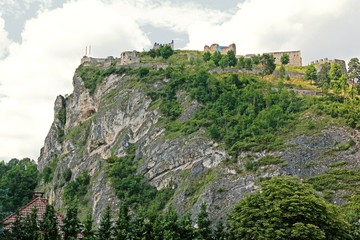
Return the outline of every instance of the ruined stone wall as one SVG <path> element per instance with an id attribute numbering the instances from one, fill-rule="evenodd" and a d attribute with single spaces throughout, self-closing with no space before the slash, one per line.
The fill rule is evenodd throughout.
<path id="1" fill-rule="evenodd" d="M 110 56 L 106 58 L 95 58 L 87 56 L 84 56 L 81 60 L 81 64 L 83 64 L 85 66 L 95 65 L 99 65 L 105 68 L 110 67 L 114 58 L 111 56 Z"/>
<path id="2" fill-rule="evenodd" d="M 230 46 L 220 46 L 219 44 L 215 43 L 210 46 L 210 47 L 207 45 L 204 46 L 204 51 L 210 51 L 208 52 L 213 53 L 217 51 L 218 51 L 222 54 L 227 54 L 228 51 L 233 51 L 236 55 L 236 45 L 234 43 L 229 45 Z"/>
<path id="3" fill-rule="evenodd" d="M 286 65 L 291 66 L 302 66 L 302 64 L 301 51 L 287 51 L 283 52 L 270 52 L 266 54 L 272 54 L 275 59 L 275 63 L 278 65 L 282 64 L 281 63 L 281 58 L 283 54 L 288 54 L 289 56 L 289 63 Z"/>
<path id="4" fill-rule="evenodd" d="M 84 66 L 89 66 L 93 65 L 102 68 L 106 68 L 110 67 L 116 60 L 116 65 L 119 66 L 125 65 L 138 64 L 140 63 L 140 59 L 139 54 L 137 51 L 125 51 L 127 52 L 123 52 L 120 54 L 120 58 L 115 58 L 111 56 L 106 58 L 95 58 L 87 56 L 84 56 L 81 60 L 81 64 Z"/>
<path id="5" fill-rule="evenodd" d="M 140 63 L 140 59 L 139 55 L 137 51 L 126 51 L 121 53 L 119 61 L 118 61 L 120 65 L 127 65 L 131 64 Z"/>
<path id="6" fill-rule="evenodd" d="M 346 64 L 345 60 L 336 59 L 330 60 L 327 58 L 323 58 L 325 59 L 319 59 L 311 62 L 310 64 L 314 65 L 319 72 L 321 68 L 321 67 L 324 63 L 328 63 L 332 64 L 334 62 L 338 63 L 340 66 L 343 73 L 344 74 L 348 73 L 347 72 Z"/>
<path id="7" fill-rule="evenodd" d="M 160 48 L 162 46 L 170 46 L 174 51 L 174 40 L 173 40 L 169 43 L 162 44 L 155 42 L 153 48 L 155 50 L 156 50 Z"/>

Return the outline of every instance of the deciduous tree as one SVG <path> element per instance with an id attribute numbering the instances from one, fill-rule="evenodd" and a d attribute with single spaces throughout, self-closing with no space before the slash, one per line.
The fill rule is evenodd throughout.
<path id="1" fill-rule="evenodd" d="M 308 80 L 316 82 L 318 78 L 317 71 L 314 65 L 312 64 L 313 65 L 309 65 L 306 70 L 305 75 L 305 79 Z"/>
<path id="2" fill-rule="evenodd" d="M 283 65 L 287 65 L 289 62 L 290 58 L 288 54 L 287 53 L 283 53 L 285 54 L 282 54 L 281 59 L 280 58 L 281 61 L 282 66 Z"/>
<path id="3" fill-rule="evenodd" d="M 344 239 L 352 239 L 349 231 L 349 227 L 336 207 L 326 202 L 309 186 L 302 183 L 297 179 L 286 177 L 275 177 L 270 180 L 266 181 L 261 184 L 261 190 L 244 198 L 235 206 L 228 219 L 229 239 L 278 239 L 297 240 L 302 239 L 306 240 L 319 239 L 337 240 Z"/>

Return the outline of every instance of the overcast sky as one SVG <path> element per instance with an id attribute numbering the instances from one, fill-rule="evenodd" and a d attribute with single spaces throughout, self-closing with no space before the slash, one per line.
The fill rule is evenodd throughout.
<path id="1" fill-rule="evenodd" d="M 357 25 L 360 1 L 356 0 L 189 0 L 40 0 L 0 0 L 0 160 L 28 157 L 36 160 L 53 119 L 53 104 L 57 95 L 63 95 L 72 93 L 72 77 L 85 51 L 85 46 L 92 45 L 92 57 L 120 56 L 121 51 L 149 49 L 154 42 L 169 42 L 174 39 L 176 48 L 201 50 L 205 44 L 218 43 L 225 46 L 235 42 L 237 46 L 237 54 L 260 53 L 271 51 L 301 50 L 304 64 L 316 59 L 327 57 L 347 60 L 360 56 L 360 29 Z"/>

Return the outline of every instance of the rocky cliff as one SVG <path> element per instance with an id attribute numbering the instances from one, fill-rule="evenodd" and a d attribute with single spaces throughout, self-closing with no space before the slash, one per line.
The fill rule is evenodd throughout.
<path id="1" fill-rule="evenodd" d="M 180 214 L 189 212 L 195 217 L 202 202 L 207 204 L 211 219 L 215 220 L 225 215 L 227 211 L 245 195 L 256 189 L 259 180 L 277 175 L 297 175 L 311 181 L 312 177 L 328 174 L 330 170 L 339 167 L 358 168 L 357 160 L 360 154 L 358 150 L 359 143 L 358 132 L 331 122 L 322 123 L 328 119 L 312 119 L 314 126 L 307 129 L 315 129 L 311 135 L 298 131 L 288 135 L 283 149 L 268 151 L 243 151 L 234 159 L 226 150 L 222 143 L 212 140 L 204 127 L 188 135 L 176 134 L 168 134 L 163 115 L 159 110 L 160 105 L 147 94 L 147 89 L 139 83 L 139 74 L 133 74 L 138 68 L 146 65 L 155 71 L 163 71 L 155 64 L 144 64 L 135 65 L 126 70 L 105 74 L 92 93 L 87 87 L 78 70 L 73 77 L 73 93 L 66 97 L 60 96 L 56 98 L 54 110 L 54 121 L 46 138 L 38 162 L 39 172 L 47 173 L 48 178 L 42 180 L 39 189 L 45 191 L 48 197 L 59 210 L 65 207 L 64 192 L 67 185 L 77 179 L 86 171 L 90 178 L 83 201 L 91 211 L 94 219 L 99 223 L 101 214 L 107 205 L 111 205 L 115 211 L 120 203 L 106 174 L 107 168 L 106 159 L 112 156 L 122 157 L 126 155 L 128 146 L 136 146 L 135 159 L 139 162 L 137 173 L 145 176 L 148 182 L 159 190 L 165 187 L 174 188 L 174 193 L 170 200 Z M 200 104 L 188 96 L 186 92 L 178 91 L 175 97 L 182 107 L 182 113 L 178 118 L 180 123 L 191 117 Z M 151 83 L 154 90 L 160 89 L 168 83 L 167 77 L 161 77 Z M 330 195 L 333 201 L 343 202 L 344 193 Z M 101 70 L 105 67 L 95 66 Z"/>

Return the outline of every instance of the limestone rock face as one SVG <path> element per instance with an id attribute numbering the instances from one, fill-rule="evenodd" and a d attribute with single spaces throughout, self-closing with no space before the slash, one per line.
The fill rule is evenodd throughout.
<path id="1" fill-rule="evenodd" d="M 225 216 L 226 212 L 245 195 L 257 189 L 259 179 L 279 175 L 297 175 L 307 177 L 324 173 L 328 168 L 328 164 L 309 165 L 309 162 L 322 158 L 337 144 L 344 144 L 351 138 L 355 142 L 350 148 L 343 151 L 335 151 L 328 161 L 333 162 L 345 159 L 355 166 L 359 157 L 357 146 L 359 145 L 358 132 L 339 127 L 329 128 L 314 136 L 299 136 L 289 140 L 287 149 L 276 152 L 245 152 L 240 154 L 237 159 L 232 159 L 220 144 L 210 139 L 203 128 L 189 135 L 167 136 L 165 127 L 162 123 L 159 108 L 144 91 L 144 89 L 133 87 L 137 77 L 124 74 L 112 74 L 104 78 L 92 95 L 85 87 L 82 78 L 75 73 L 73 80 L 74 89 L 72 94 L 66 97 L 58 96 L 55 102 L 54 112 L 54 121 L 45 140 L 38 162 L 38 167 L 41 172 L 51 163 L 56 160 L 56 165 L 51 182 L 42 184 L 39 188 L 45 191 L 48 198 L 59 208 L 64 208 L 63 194 L 66 183 L 63 178 L 64 172 L 70 169 L 72 174 L 70 182 L 86 171 L 91 178 L 86 197 L 96 223 L 99 223 L 103 210 L 110 204 L 116 212 L 119 202 L 106 175 L 107 164 L 105 160 L 111 156 L 122 157 L 126 155 L 126 148 L 131 145 L 137 145 L 135 159 L 139 160 L 138 174 L 142 174 L 157 189 L 168 187 L 174 188 L 173 204 L 180 214 L 190 212 L 195 217 L 203 200 L 207 203 L 211 221 Z M 177 97 L 184 112 L 179 118 L 180 123 L 189 119 L 200 104 L 192 100 L 183 92 L 178 92 Z M 250 154 L 254 162 L 267 155 L 279 157 L 283 160 L 284 164 L 260 166 L 256 171 L 247 171 L 245 164 Z M 166 84 L 166 79 L 155 84 L 160 88 Z"/>

